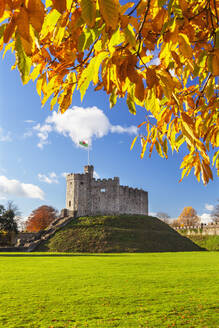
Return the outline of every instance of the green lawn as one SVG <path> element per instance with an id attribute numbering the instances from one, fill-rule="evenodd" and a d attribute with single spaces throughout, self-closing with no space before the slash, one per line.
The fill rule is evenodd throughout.
<path id="1" fill-rule="evenodd" d="M 219 327 L 219 252 L 193 252 L 189 253 L 161 253 L 89 255 L 70 254 L 66 255 L 33 254 L 7 255 L 0 254 L 0 327 L 9 328 L 31 328 L 40 327 L 44 328 L 79 327 L 99 327 L 103 328 L 112 327 L 145 327 L 210 327 L 214 328 Z"/>

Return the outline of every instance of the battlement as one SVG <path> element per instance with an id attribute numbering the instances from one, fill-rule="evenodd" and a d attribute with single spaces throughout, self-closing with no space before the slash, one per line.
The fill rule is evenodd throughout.
<path id="1" fill-rule="evenodd" d="M 99 179 L 93 178 L 94 168 L 92 165 L 84 167 L 84 174 L 74 173 L 68 174 L 66 178 L 67 183 L 66 198 L 66 208 L 71 211 L 77 211 L 78 216 L 88 215 L 107 214 L 148 214 L 148 193 L 142 189 L 132 188 L 125 186 L 120 186 L 119 181 L 119 177 Z"/>

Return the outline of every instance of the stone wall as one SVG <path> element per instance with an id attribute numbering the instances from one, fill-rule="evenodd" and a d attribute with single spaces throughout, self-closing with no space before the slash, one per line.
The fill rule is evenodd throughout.
<path id="1" fill-rule="evenodd" d="M 84 174 L 69 174 L 67 177 L 66 204 L 66 208 L 71 211 L 77 211 L 77 216 L 105 214 L 113 215 L 120 214 L 141 214 L 148 215 L 148 194 L 146 191 L 132 188 L 125 186 L 120 186 L 118 177 L 114 177 L 113 179 L 93 179 L 93 166 L 85 166 L 84 170 Z"/>
<path id="2" fill-rule="evenodd" d="M 204 225 L 203 223 L 203 225 L 191 227 L 192 226 L 184 227 L 175 227 L 174 229 L 179 232 L 185 235 L 219 235 L 219 224 L 212 224 Z"/>

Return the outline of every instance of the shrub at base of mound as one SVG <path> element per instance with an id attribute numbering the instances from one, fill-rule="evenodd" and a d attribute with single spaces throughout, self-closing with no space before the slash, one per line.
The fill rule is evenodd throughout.
<path id="1" fill-rule="evenodd" d="M 197 236 L 188 236 L 188 238 L 192 240 L 195 243 L 201 247 L 203 247 L 208 250 L 211 251 L 219 251 L 219 235 L 199 235 Z"/>
<path id="2" fill-rule="evenodd" d="M 182 236 L 165 223 L 154 217 L 138 215 L 122 215 L 118 216 L 108 216 L 82 217 L 75 219 L 65 227 L 59 231 L 48 241 L 36 250 L 47 250 L 51 252 L 78 252 L 101 253 L 126 252 L 161 252 L 184 251 L 199 251 L 203 249 L 187 238 Z"/>

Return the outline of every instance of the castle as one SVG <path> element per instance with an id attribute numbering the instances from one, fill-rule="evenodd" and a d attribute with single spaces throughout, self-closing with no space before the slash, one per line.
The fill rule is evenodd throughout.
<path id="1" fill-rule="evenodd" d="M 113 179 L 97 179 L 93 178 L 94 168 L 92 165 L 84 166 L 84 174 L 68 174 L 66 178 L 67 185 L 66 196 L 66 208 L 71 215 L 71 213 L 77 216 L 110 215 L 123 214 L 139 214 L 148 215 L 148 192 L 142 190 L 131 188 L 127 186 L 120 186 L 119 180 L 118 176 Z"/>

